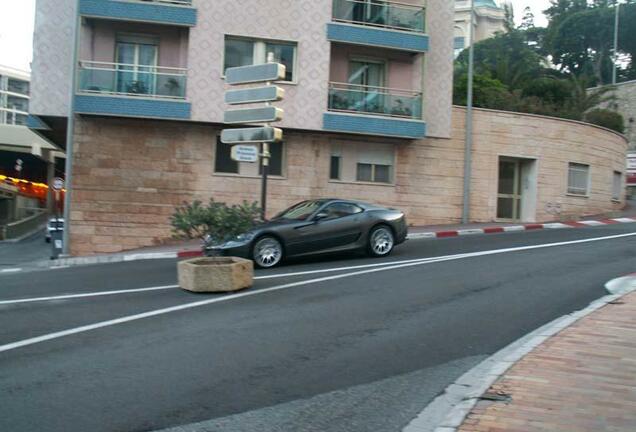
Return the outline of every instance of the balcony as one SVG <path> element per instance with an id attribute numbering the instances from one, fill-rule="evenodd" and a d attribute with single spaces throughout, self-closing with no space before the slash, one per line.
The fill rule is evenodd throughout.
<path id="1" fill-rule="evenodd" d="M 422 6 L 376 0 L 333 0 L 332 23 L 327 24 L 327 38 L 332 41 L 363 45 L 379 46 L 413 52 L 427 52 L 429 43 L 429 39 L 425 32 L 425 8 Z"/>
<path id="2" fill-rule="evenodd" d="M 422 93 L 408 90 L 366 86 L 332 82 L 329 89 L 328 112 L 324 114 L 323 125 L 326 130 L 338 131 L 352 133 L 400 137 L 405 138 L 423 138 L 426 134 L 426 125 L 422 118 Z"/>
<path id="3" fill-rule="evenodd" d="M 197 19 L 197 13 L 196 9 L 192 7 L 192 0 L 80 0 L 80 15 L 86 17 L 102 18 L 163 24 L 191 27 L 196 25 Z"/>
<path id="4" fill-rule="evenodd" d="M 76 112 L 84 114 L 92 114 L 156 118 L 189 119 L 191 105 L 185 101 L 186 97 L 187 69 L 178 68 L 89 61 L 82 61 L 79 66 L 78 75 L 79 80 L 75 105 Z"/>

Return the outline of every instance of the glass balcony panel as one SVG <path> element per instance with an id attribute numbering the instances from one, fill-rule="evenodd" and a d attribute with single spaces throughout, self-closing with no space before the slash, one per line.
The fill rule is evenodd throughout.
<path id="1" fill-rule="evenodd" d="M 178 99 L 185 99 L 185 95 L 187 79 L 185 69 L 123 64 L 91 62 L 82 62 L 79 71 L 79 91 L 87 93 L 99 93 L 132 96 L 139 96 Z"/>
<path id="2" fill-rule="evenodd" d="M 405 90 L 390 89 L 341 83 L 331 83 L 329 94 L 329 110 L 333 111 L 352 112 L 413 119 L 422 119 L 422 94 Z"/>
<path id="3" fill-rule="evenodd" d="M 334 0 L 333 11 L 333 16 L 334 20 L 358 24 L 398 29 L 403 30 L 419 32 L 425 32 L 425 8 L 418 6 L 412 6 L 384 1 L 378 0 Z"/>

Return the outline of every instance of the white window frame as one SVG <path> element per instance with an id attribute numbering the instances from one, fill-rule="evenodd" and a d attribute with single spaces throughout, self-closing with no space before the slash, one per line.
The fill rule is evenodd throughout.
<path id="1" fill-rule="evenodd" d="M 292 79 L 291 81 L 283 80 L 276 81 L 277 83 L 286 84 L 298 84 L 298 41 L 290 40 L 269 39 L 229 34 L 225 34 L 223 41 L 223 50 L 221 70 L 222 70 L 222 78 L 225 79 L 225 65 L 226 43 L 227 39 L 240 39 L 245 41 L 249 41 L 253 43 L 253 64 L 261 64 L 266 63 L 267 59 L 266 43 L 283 44 L 293 46 L 293 62 Z"/>
<path id="2" fill-rule="evenodd" d="M 619 171 L 613 171 L 612 180 L 612 201 L 620 202 L 622 198 L 624 187 L 624 182 L 623 173 Z"/>
<path id="3" fill-rule="evenodd" d="M 568 162 L 567 179 L 567 195 L 581 197 L 587 197 L 589 196 L 591 177 L 591 167 L 589 164 L 585 164 L 576 162 Z M 578 187 L 572 185 L 570 181 L 572 171 L 580 173 L 584 172 L 586 176 L 585 189 Z"/>

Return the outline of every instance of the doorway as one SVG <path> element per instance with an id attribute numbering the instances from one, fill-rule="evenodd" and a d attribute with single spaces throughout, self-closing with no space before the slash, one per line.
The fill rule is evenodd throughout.
<path id="1" fill-rule="evenodd" d="M 533 222 L 536 216 L 536 160 L 531 159 L 504 157 L 499 157 L 499 167 L 496 220 L 515 222 L 523 221 L 526 222 Z"/>

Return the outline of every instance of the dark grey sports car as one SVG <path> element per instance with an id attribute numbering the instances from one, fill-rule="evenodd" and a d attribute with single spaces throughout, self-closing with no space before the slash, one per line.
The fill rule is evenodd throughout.
<path id="1" fill-rule="evenodd" d="M 232 240 L 219 245 L 206 244 L 204 253 L 208 256 L 225 255 L 252 259 L 258 267 L 268 268 L 275 266 L 285 258 L 321 253 L 341 252 L 351 250 L 365 250 L 372 256 L 382 257 L 389 254 L 394 246 L 404 242 L 407 235 L 407 227 L 404 214 L 399 211 L 357 201 L 334 199 L 319 199 L 300 202 L 279 214 L 269 221 L 256 227 Z"/>

